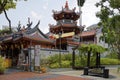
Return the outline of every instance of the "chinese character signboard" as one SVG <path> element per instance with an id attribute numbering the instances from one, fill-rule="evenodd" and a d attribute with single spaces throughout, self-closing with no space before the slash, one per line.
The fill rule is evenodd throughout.
<path id="1" fill-rule="evenodd" d="M 35 66 L 40 66 L 40 45 L 36 45 L 35 48 Z"/>

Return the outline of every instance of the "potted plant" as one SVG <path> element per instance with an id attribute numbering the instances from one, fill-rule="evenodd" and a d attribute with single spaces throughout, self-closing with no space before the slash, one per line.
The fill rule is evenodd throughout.
<path id="1" fill-rule="evenodd" d="M 47 58 L 43 57 L 45 58 L 41 58 L 40 63 L 41 67 L 40 65 L 40 71 L 43 73 L 47 72 L 48 61 Z"/>
<path id="2" fill-rule="evenodd" d="M 44 67 L 40 67 L 41 72 L 44 73 L 48 70 Z"/>

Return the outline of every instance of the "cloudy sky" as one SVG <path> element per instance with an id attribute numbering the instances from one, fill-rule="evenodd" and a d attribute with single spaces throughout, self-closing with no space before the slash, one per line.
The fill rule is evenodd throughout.
<path id="1" fill-rule="evenodd" d="M 49 27 L 48 24 L 56 24 L 56 22 L 53 18 L 52 15 L 52 13 L 53 15 L 52 10 L 56 10 L 58 11 L 62 9 L 62 5 L 64 8 L 64 6 L 66 2 L 66 0 L 30 0 L 26 1 L 21 1 L 17 3 L 16 9 L 10 9 L 8 12 L 7 10 L 8 16 L 11 20 L 12 26 L 16 27 L 17 26 L 19 21 L 20 21 L 22 26 L 26 26 L 28 19 L 29 16 L 30 18 L 33 23 L 32 27 L 33 27 L 37 24 L 38 20 L 40 20 L 40 24 L 39 26 L 40 30 L 44 33 L 47 33 L 49 31 Z M 82 8 L 82 25 L 91 26 L 89 25 L 95 24 L 99 22 L 99 20 L 95 15 L 96 13 L 99 9 L 95 7 L 95 3 L 99 1 L 100 0 L 86 0 L 86 1 L 83 7 Z M 77 5 L 77 0 L 67 0 L 69 4 L 69 8 L 72 9 L 75 7 L 76 7 L 76 12 L 80 11 L 79 10 L 78 6 Z M 0 14 L 0 27 L 1 29 L 3 25 L 8 25 L 8 22 L 5 17 L 4 14 Z"/>

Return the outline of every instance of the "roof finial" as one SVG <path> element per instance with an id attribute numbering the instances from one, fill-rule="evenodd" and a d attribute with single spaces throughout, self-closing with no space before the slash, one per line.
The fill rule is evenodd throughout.
<path id="1" fill-rule="evenodd" d="M 65 8 L 68 9 L 69 8 L 68 3 L 68 1 L 66 0 Z"/>

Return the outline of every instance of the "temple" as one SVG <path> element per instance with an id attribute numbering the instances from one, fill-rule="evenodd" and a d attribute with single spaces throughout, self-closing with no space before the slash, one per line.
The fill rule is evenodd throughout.
<path id="1" fill-rule="evenodd" d="M 96 31 L 91 31 L 81 32 L 85 29 L 84 28 L 83 26 L 78 26 L 77 24 L 77 20 L 78 20 L 80 16 L 80 12 L 75 12 L 75 9 L 77 8 L 69 9 L 69 5 L 67 1 L 66 2 L 64 7 L 62 7 L 62 10 L 58 11 L 53 10 L 53 15 L 54 21 L 55 19 L 57 23 L 54 25 L 49 24 L 49 32 L 48 34 L 44 34 L 39 28 L 40 21 L 32 28 L 31 29 L 32 23 L 33 22 L 28 21 L 27 27 L 25 27 L 21 28 L 20 25 L 18 27 L 16 32 L 9 34 L 5 34 L 1 36 L 0 37 L 0 55 L 1 55 L 11 60 L 11 65 L 13 66 L 17 66 L 20 58 L 19 59 L 19 55 L 24 53 L 26 63 L 28 63 L 31 67 L 31 64 L 32 58 L 36 58 L 31 56 L 36 56 L 37 58 L 37 51 L 34 51 L 38 48 L 39 49 L 38 52 L 42 53 L 40 54 L 50 55 L 52 54 L 63 50 L 64 51 L 71 52 L 72 48 L 78 46 L 82 43 L 87 43 L 85 44 L 92 43 L 96 43 Z"/>
<path id="2" fill-rule="evenodd" d="M 73 36 L 78 34 L 82 32 L 79 31 L 82 31 L 83 27 L 77 25 L 77 20 L 79 19 L 80 15 L 80 13 L 79 12 L 75 12 L 75 9 L 77 8 L 69 9 L 69 7 L 67 0 L 66 3 L 64 7 L 63 6 L 61 11 L 57 11 L 53 10 L 53 17 L 56 21 L 57 22 L 56 25 L 53 25 L 49 24 L 50 30 L 50 32 L 55 39 L 56 39 L 55 46 L 57 49 L 67 50 L 68 49 L 68 45 L 78 45 L 78 42 L 74 42 L 73 40 Z"/>
<path id="3" fill-rule="evenodd" d="M 19 58 L 18 57 L 20 56 L 18 56 L 21 52 L 21 51 L 25 53 L 25 56 L 28 56 L 29 55 L 28 52 L 29 49 L 33 49 L 30 47 L 35 47 L 35 45 L 40 45 L 41 48 L 52 48 L 54 46 L 52 41 L 49 40 L 46 35 L 42 33 L 38 27 L 39 23 L 38 21 L 38 24 L 33 28 L 23 28 L 17 32 L 11 34 L 7 34 L 3 36 L 0 37 L 0 47 L 1 55 L 6 57 L 7 58 L 12 59 L 12 65 L 15 66 L 16 66 Z"/>

